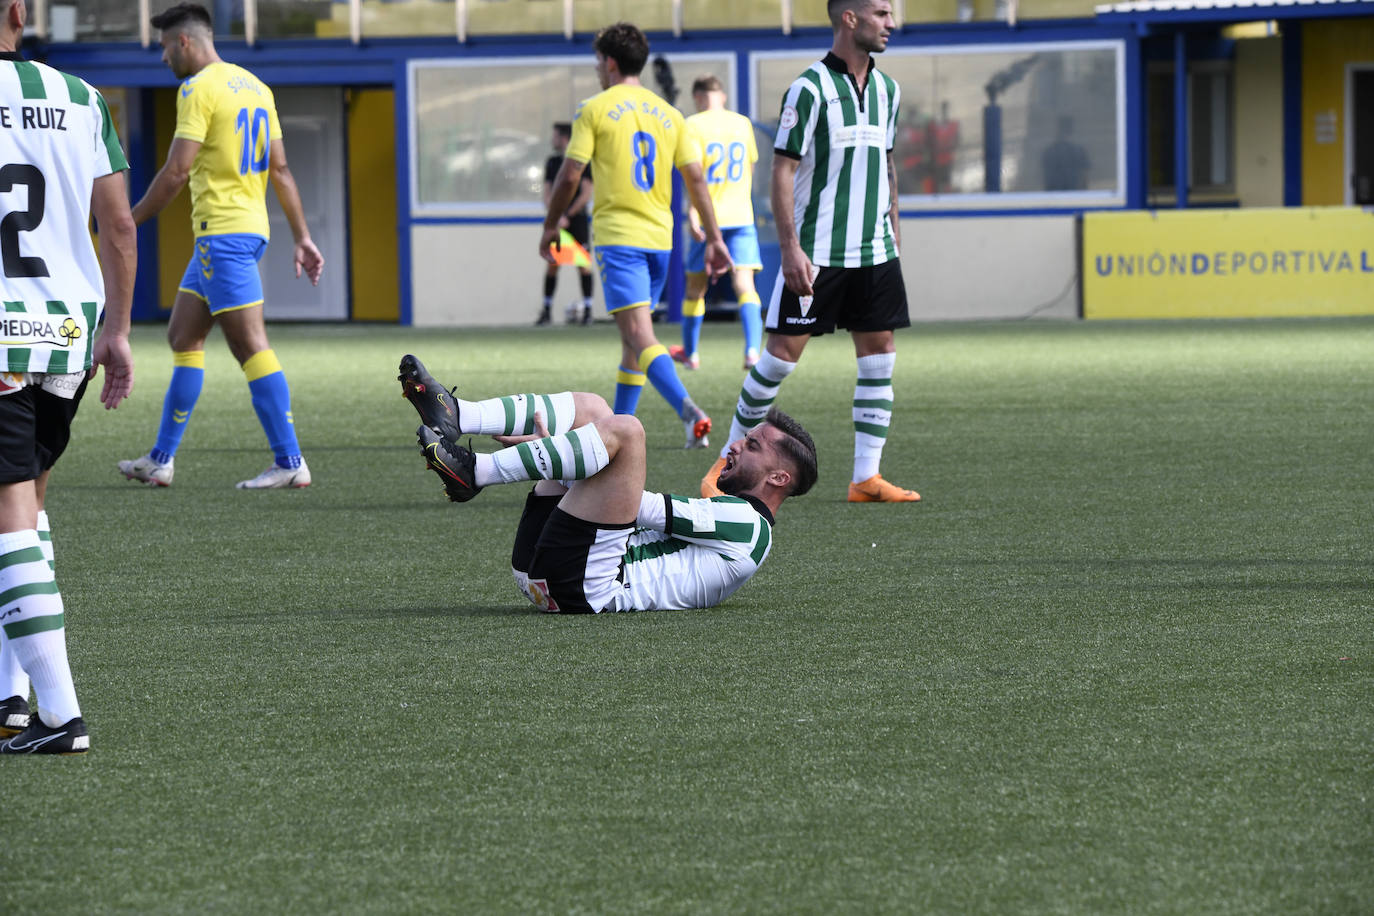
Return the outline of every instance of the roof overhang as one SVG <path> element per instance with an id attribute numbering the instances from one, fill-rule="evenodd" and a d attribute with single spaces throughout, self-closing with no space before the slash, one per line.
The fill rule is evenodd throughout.
<path id="1" fill-rule="evenodd" d="M 1095 19 L 1101 23 L 1148 25 L 1183 25 L 1195 23 L 1233 23 L 1257 20 L 1294 20 L 1324 18 L 1374 17 L 1374 0 L 1128 0 L 1095 6 Z"/>

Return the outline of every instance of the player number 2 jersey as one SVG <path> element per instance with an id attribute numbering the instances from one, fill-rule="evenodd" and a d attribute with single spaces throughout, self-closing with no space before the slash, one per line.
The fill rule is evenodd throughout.
<path id="1" fill-rule="evenodd" d="M 95 180 L 128 168 L 108 109 L 102 97 L 86 82 L 37 62 L 0 58 L 0 282 L 0 371 L 64 374 L 89 369 L 94 335 L 104 303 L 104 282 L 89 231 L 91 193 Z"/>
<path id="2" fill-rule="evenodd" d="M 691 609 L 713 607 L 726 599 L 752 577 L 766 559 L 772 544 L 772 516 L 762 503 L 738 497 L 688 498 L 683 496 L 644 492 L 635 531 L 631 534 L 624 558 L 623 573 L 624 587 L 604 611 Z"/>
<path id="3" fill-rule="evenodd" d="M 580 103 L 574 118 L 572 133 L 565 157 L 591 165 L 593 185 L 593 228 L 597 245 L 622 245 L 654 250 L 669 250 L 672 246 L 672 169 L 702 159 L 697 143 L 688 136 L 681 112 L 643 86 L 618 84 Z"/>
<path id="4" fill-rule="evenodd" d="M 272 91 L 252 73 L 236 65 L 216 61 L 182 82 L 178 90 L 175 136 L 202 144 L 189 174 L 194 236 L 248 233 L 269 237 L 266 197 L 271 144 L 282 136 Z"/>

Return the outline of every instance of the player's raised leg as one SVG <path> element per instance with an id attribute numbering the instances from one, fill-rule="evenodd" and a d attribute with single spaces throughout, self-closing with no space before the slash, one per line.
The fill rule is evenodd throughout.
<path id="1" fill-rule="evenodd" d="M 398 378 L 402 384 L 402 394 L 416 409 L 424 424 L 455 441 L 462 435 L 490 435 L 521 436 L 535 433 L 535 414 L 542 416 L 547 431 L 554 434 L 563 433 L 572 428 L 578 416 L 578 396 L 571 392 L 544 394 L 523 393 L 475 401 L 464 400 L 436 381 L 417 357 L 408 354 L 401 360 Z"/>
<path id="2" fill-rule="evenodd" d="M 495 484 L 534 480 L 561 481 L 582 481 L 595 476 L 607 467 L 619 448 L 621 439 L 631 427 L 638 429 L 642 441 L 642 428 L 634 418 L 613 414 L 603 399 L 592 393 L 563 394 L 572 401 L 571 428 L 560 434 L 534 435 L 491 454 L 476 453 L 427 426 L 418 428 L 417 437 L 429 467 L 439 475 L 451 500 L 461 502 L 471 499 L 484 487 Z M 534 395 L 536 402 L 545 402 L 558 396 Z M 610 436 L 609 447 L 603 434 Z M 626 418 L 628 423 L 616 422 Z"/>

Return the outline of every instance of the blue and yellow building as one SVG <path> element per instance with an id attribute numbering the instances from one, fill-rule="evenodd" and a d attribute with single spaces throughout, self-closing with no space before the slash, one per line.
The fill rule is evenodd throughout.
<path id="1" fill-rule="evenodd" d="M 878 64 L 903 86 L 902 122 L 897 148 L 906 280 L 919 318 L 1104 317 L 1374 313 L 1374 137 L 1374 0 L 1144 0 L 1098 5 L 1082 0 L 893 0 L 900 26 Z M 215 15 L 220 55 L 255 72 L 276 89 L 290 162 L 330 269 L 319 290 L 285 280 L 289 246 L 272 246 L 265 267 L 269 318 L 398 322 L 417 325 L 514 323 L 535 313 L 542 267 L 534 258 L 550 127 L 597 90 L 589 41 L 598 27 L 624 17 L 648 31 L 662 79 L 644 81 L 691 109 L 686 86 L 702 71 L 721 77 L 733 106 L 755 121 L 764 171 L 782 90 L 793 76 L 830 46 L 823 0 L 640 0 L 234 0 L 206 0 Z M 132 194 L 140 194 L 165 157 L 174 123 L 174 82 L 147 21 L 166 0 L 121 4 L 30 0 L 29 51 L 102 87 L 117 114 L 131 163 Z M 150 320 L 164 314 L 190 249 L 189 204 L 183 197 L 142 234 L 136 315 Z M 770 238 L 766 181 L 755 180 L 761 237 Z"/>

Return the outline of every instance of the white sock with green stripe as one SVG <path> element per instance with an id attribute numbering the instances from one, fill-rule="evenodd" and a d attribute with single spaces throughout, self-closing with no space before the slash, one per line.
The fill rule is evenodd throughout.
<path id="1" fill-rule="evenodd" d="M 4 630 L 0 627 L 0 701 L 16 695 L 27 699 L 30 691 L 30 680 L 20 664 L 10 641 L 4 635 Z M 37 515 L 37 531 L 40 549 L 50 568 L 53 568 L 54 555 L 51 540 L 51 534 L 48 516 L 45 511 L 40 510 Z"/>
<path id="2" fill-rule="evenodd" d="M 0 534 L 0 625 L 3 629 L 7 645 L 32 681 L 43 721 L 52 728 L 80 715 L 66 651 L 63 606 L 52 569 L 44 555 L 38 530 L 30 530 Z"/>
<path id="3" fill-rule="evenodd" d="M 456 398 L 462 432 L 475 435 L 526 435 L 534 433 L 534 413 L 542 413 L 549 434 L 554 435 L 565 433 L 571 429 L 575 411 L 573 393 L 567 391 L 549 395 L 519 394 L 477 401 L 468 401 Z"/>
<path id="4" fill-rule="evenodd" d="M 892 376 L 895 365 L 895 352 L 858 357 L 857 363 L 858 368 L 852 415 L 855 434 L 853 482 L 862 482 L 878 474 L 882 453 L 890 423 L 893 400 Z"/>
<path id="5" fill-rule="evenodd" d="M 755 365 L 748 371 L 740 392 L 728 439 L 719 455 L 723 458 L 728 453 L 730 444 L 746 437 L 751 430 L 760 423 L 776 399 L 781 383 L 797 368 L 797 363 L 783 360 L 765 350 Z"/>
<path id="6" fill-rule="evenodd" d="M 40 541 L 40 548 L 50 568 L 55 568 L 50 522 L 47 512 L 41 509 L 37 515 L 37 531 Z"/>
<path id="7" fill-rule="evenodd" d="M 591 477 L 607 466 L 610 460 L 604 443 L 595 425 L 589 424 L 562 434 L 529 441 L 488 454 L 476 454 L 475 482 L 478 486 L 540 479 L 555 480 L 576 480 Z"/>

